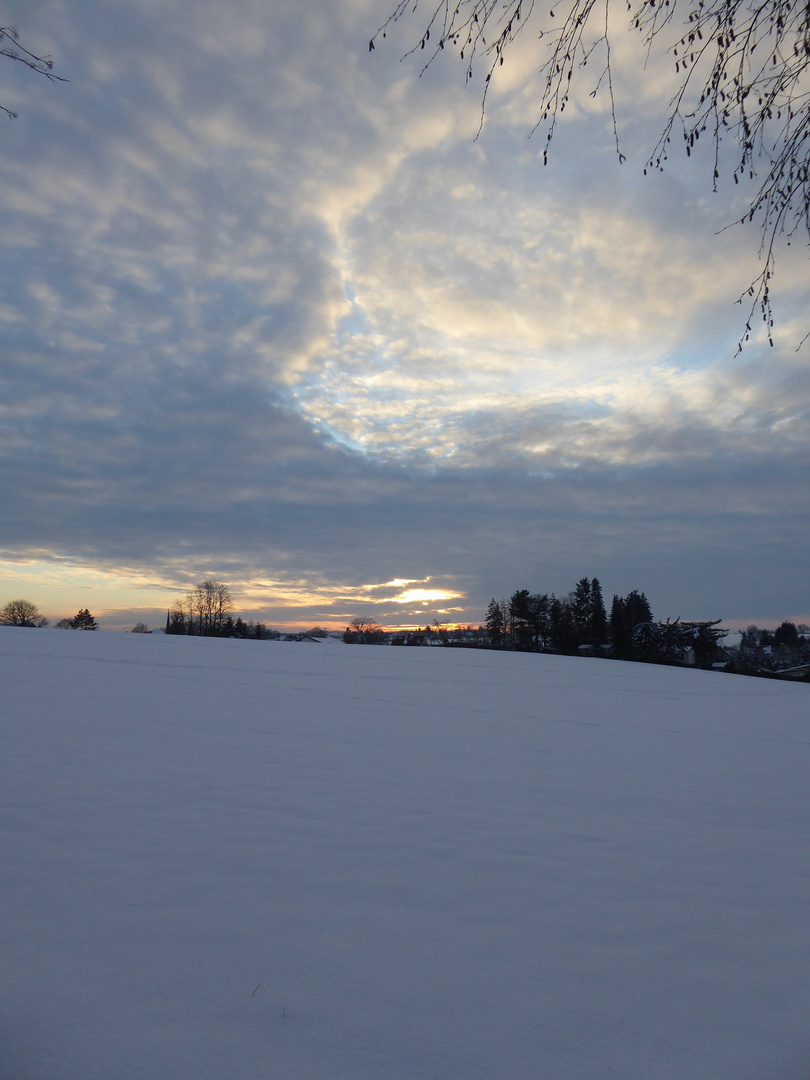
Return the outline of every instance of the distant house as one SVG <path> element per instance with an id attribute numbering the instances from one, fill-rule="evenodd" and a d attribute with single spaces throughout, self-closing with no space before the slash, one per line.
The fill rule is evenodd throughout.
<path id="1" fill-rule="evenodd" d="M 586 643 L 577 647 L 577 655 L 581 656 L 598 657 L 610 657 L 611 647 L 610 643 L 600 644 L 595 644 Z"/>
<path id="2" fill-rule="evenodd" d="M 806 663 L 794 667 L 786 668 L 780 670 L 775 673 L 778 678 L 789 679 L 801 679 L 810 681 L 810 663 Z"/>

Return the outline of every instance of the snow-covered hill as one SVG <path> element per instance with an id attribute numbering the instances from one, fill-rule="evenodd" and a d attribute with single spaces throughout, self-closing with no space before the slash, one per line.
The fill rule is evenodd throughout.
<path id="1" fill-rule="evenodd" d="M 606 661 L 440 650 L 208 640 L 138 635 L 2 629 L 1 633 L 0 1080 L 806 1080 L 810 1066 L 810 697 L 805 686 Z"/>

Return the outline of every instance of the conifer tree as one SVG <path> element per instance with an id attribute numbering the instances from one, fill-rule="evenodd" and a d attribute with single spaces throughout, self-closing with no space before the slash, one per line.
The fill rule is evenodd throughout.
<path id="1" fill-rule="evenodd" d="M 88 631 L 96 631 L 98 628 L 96 621 L 88 609 L 80 609 L 77 614 L 71 621 L 73 629 Z"/>
<path id="2" fill-rule="evenodd" d="M 715 620 L 690 624 L 692 628 L 692 645 L 694 649 L 697 664 L 707 667 L 711 665 L 717 657 L 719 643 L 729 632 L 725 629 L 719 628 L 719 623 L 723 620 Z"/>
<path id="3" fill-rule="evenodd" d="M 592 608 L 591 583 L 586 576 L 577 581 L 573 596 L 572 621 L 578 644 L 590 643 L 591 637 Z"/>
<path id="4" fill-rule="evenodd" d="M 633 590 L 625 597 L 624 604 L 626 622 L 632 631 L 641 623 L 648 623 L 653 621 L 653 615 L 648 601 L 644 593 Z"/>
<path id="5" fill-rule="evenodd" d="M 493 597 L 490 602 L 487 608 L 486 615 L 487 638 L 491 645 L 501 645 L 504 626 L 504 616 L 501 606 Z"/>
<path id="6" fill-rule="evenodd" d="M 607 640 L 607 617 L 603 599 L 601 584 L 597 578 L 592 578 L 590 590 L 591 616 L 591 645 L 601 645 Z"/>
<path id="7" fill-rule="evenodd" d="M 540 648 L 546 645 L 548 633 L 548 613 L 549 601 L 547 595 L 534 594 L 529 597 L 529 626 L 532 642 L 535 648 Z"/>
<path id="8" fill-rule="evenodd" d="M 619 595 L 614 594 L 612 604 L 609 628 L 611 645 L 616 656 L 620 659 L 629 659 L 632 655 L 632 635 L 628 628 L 625 613 L 625 602 Z"/>
<path id="9" fill-rule="evenodd" d="M 799 637 L 797 628 L 794 623 L 787 621 L 783 621 L 774 633 L 774 642 L 776 646 L 784 645 L 790 648 L 796 648 L 799 644 Z"/>
<path id="10" fill-rule="evenodd" d="M 575 628 L 571 604 L 567 598 L 561 599 L 552 594 L 549 605 L 549 630 L 552 647 L 561 652 L 571 652 L 576 646 Z"/>
<path id="11" fill-rule="evenodd" d="M 531 617 L 530 610 L 530 595 L 527 589 L 515 591 L 510 600 L 509 608 L 510 630 L 513 645 L 525 646 L 529 644 L 530 636 L 529 626 Z"/>

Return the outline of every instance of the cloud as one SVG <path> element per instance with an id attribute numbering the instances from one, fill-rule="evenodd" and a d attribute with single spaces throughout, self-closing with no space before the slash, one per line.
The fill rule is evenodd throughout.
<path id="1" fill-rule="evenodd" d="M 672 615 L 684 595 L 684 617 L 783 603 L 795 614 L 806 533 L 807 365 L 794 346 L 804 333 L 808 269 L 802 254 L 786 253 L 775 348 L 755 337 L 741 357 L 733 358 L 744 312 L 732 303 L 758 269 L 744 230 L 714 235 L 736 210 L 727 193 L 708 197 L 703 177 L 677 161 L 665 176 L 646 177 L 615 162 L 602 106 L 581 105 L 548 170 L 521 129 L 532 108 L 521 77 L 531 64 L 530 46 L 493 98 L 493 115 L 476 143 L 479 101 L 452 66 L 436 67 L 419 81 L 391 43 L 369 57 L 364 46 L 381 13 L 370 3 L 134 3 L 119 7 L 85 0 L 15 9 L 18 23 L 72 80 L 58 87 L 15 75 L 9 87 L 21 119 L 3 127 L 0 273 L 0 464 L 6 580 L 56 589 L 77 589 L 82 578 L 125 610 L 124 589 L 166 601 L 205 575 L 229 581 L 253 615 L 346 620 L 367 604 L 379 620 L 432 621 L 439 606 L 477 622 L 488 599 L 523 587 L 566 592 L 583 573 L 597 573 L 607 589 L 647 588 Z M 654 130 L 657 83 L 630 117 L 630 136 L 639 147 Z M 620 85 L 623 108 L 637 91 Z"/>

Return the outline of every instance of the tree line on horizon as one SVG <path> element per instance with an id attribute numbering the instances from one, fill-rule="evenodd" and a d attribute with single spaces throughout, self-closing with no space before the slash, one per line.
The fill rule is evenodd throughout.
<path id="1" fill-rule="evenodd" d="M 495 647 L 576 654 L 583 651 L 624 660 L 638 660 L 650 662 L 684 662 L 684 657 L 691 650 L 697 665 L 708 665 L 716 660 L 719 643 L 729 631 L 719 628 L 719 621 L 683 622 L 679 618 L 662 622 L 654 619 L 650 604 L 644 592 L 634 589 L 624 597 L 614 593 L 609 616 L 605 606 L 601 584 L 597 578 L 583 577 L 577 582 L 574 590 L 566 596 L 533 593 L 526 589 L 516 590 L 508 600 L 491 600 L 486 611 L 485 622 L 488 645 Z"/>
<path id="2" fill-rule="evenodd" d="M 238 615 L 234 618 L 235 604 L 229 587 L 221 581 L 206 579 L 193 587 L 175 601 L 173 608 L 167 614 L 165 633 L 173 635 L 238 638 L 250 638 L 259 640 L 276 639 L 280 636 L 278 631 L 268 629 L 261 622 L 245 621 Z"/>
<path id="3" fill-rule="evenodd" d="M 486 640 L 490 647 L 596 655 L 655 663 L 692 663 L 705 668 L 719 662 L 727 662 L 730 669 L 744 674 L 774 672 L 806 663 L 810 658 L 810 626 L 784 621 L 772 632 L 750 624 L 742 634 L 740 644 L 731 655 L 722 649 L 721 643 L 729 631 L 719 626 L 721 619 L 690 622 L 679 619 L 656 621 L 644 591 L 633 590 L 624 597 L 614 593 L 609 616 L 606 609 L 599 579 L 582 577 L 572 592 L 563 597 L 518 590 L 507 600 L 491 600 L 486 612 L 485 627 Z"/>
<path id="4" fill-rule="evenodd" d="M 41 628 L 49 626 L 49 620 L 40 614 L 36 604 L 24 599 L 17 599 L 8 602 L 0 611 L 0 625 L 11 626 Z M 54 625 L 58 629 L 97 630 L 98 626 L 94 616 L 86 609 L 80 609 L 74 618 L 62 618 Z"/>
<path id="5" fill-rule="evenodd" d="M 656 621 L 645 592 L 634 589 L 625 596 L 614 594 L 608 616 L 599 579 L 582 577 L 567 596 L 533 593 L 526 589 L 516 590 L 508 600 L 491 598 L 482 626 L 452 627 L 438 622 L 421 630 L 391 633 L 369 618 L 355 617 L 342 635 L 346 643 L 413 645 L 433 644 L 592 655 L 656 663 L 687 663 L 705 666 L 731 659 L 719 646 L 729 631 L 719 627 L 720 619 L 686 623 L 680 619 Z M 177 635 L 278 640 L 280 632 L 234 615 L 235 606 L 229 587 L 222 582 L 207 578 L 179 597 L 167 613 L 165 633 Z M 746 673 L 774 672 L 810 661 L 810 626 L 784 621 L 773 631 L 750 625 L 743 631 L 740 646 L 732 651 L 730 669 Z M 0 611 L 0 626 L 48 627 L 49 622 L 30 601 L 20 599 L 9 601 Z M 94 616 L 86 608 L 56 623 L 58 629 L 98 630 Z M 318 626 L 305 634 L 287 634 L 287 639 L 329 636 Z M 138 622 L 132 633 L 150 633 L 145 623 Z"/>
<path id="6" fill-rule="evenodd" d="M 597 578 L 582 577 L 572 592 L 564 596 L 519 589 L 508 599 L 490 599 L 483 625 L 452 628 L 438 622 L 421 630 L 396 632 L 391 640 L 394 645 L 444 644 L 459 647 L 483 647 L 494 649 L 552 652 L 571 655 L 590 655 L 658 663 L 686 663 L 707 666 L 724 657 L 718 645 L 729 631 L 719 627 L 719 620 L 686 623 L 680 619 L 656 621 L 645 593 L 636 589 L 623 596 L 614 594 L 609 615 L 606 609 L 601 584 Z M 371 619 L 355 618 L 345 630 L 343 638 L 346 643 L 382 644 L 391 636 Z"/>

